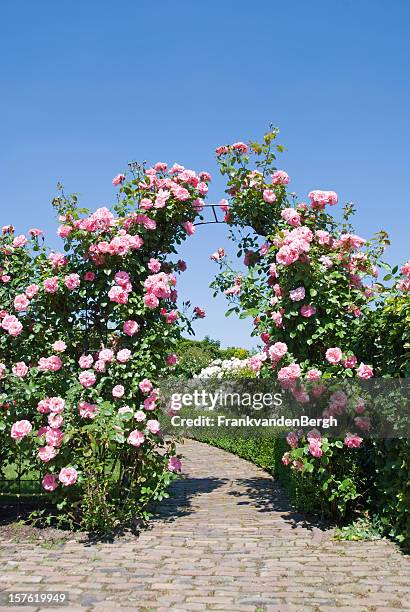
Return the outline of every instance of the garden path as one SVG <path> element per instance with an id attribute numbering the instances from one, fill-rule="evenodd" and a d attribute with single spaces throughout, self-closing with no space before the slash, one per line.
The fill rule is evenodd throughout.
<path id="1" fill-rule="evenodd" d="M 184 478 L 174 483 L 172 497 L 162 505 L 160 514 L 153 520 L 151 528 L 134 537 L 107 542 L 94 543 L 70 541 L 50 547 L 35 542 L 0 539 L 0 596 L 9 590 L 28 591 L 61 590 L 70 592 L 69 610 L 134 610 L 149 611 L 190 610 L 259 611 L 365 611 L 410 610 L 410 561 L 390 542 L 383 540 L 371 542 L 338 542 L 331 540 L 331 532 L 304 521 L 303 517 L 293 512 L 283 492 L 266 472 L 239 458 L 223 451 L 194 441 L 186 441 L 181 450 L 186 457 L 184 464 Z M 43 609 L 36 607 L 24 607 L 25 612 Z M 17 609 L 1 606 L 0 611 Z"/>

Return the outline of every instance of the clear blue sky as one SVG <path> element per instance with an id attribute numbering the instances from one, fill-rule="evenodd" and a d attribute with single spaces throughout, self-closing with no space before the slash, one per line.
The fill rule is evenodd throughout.
<path id="1" fill-rule="evenodd" d="M 0 184 L 1 224 L 12 222 L 22 232 L 34 225 L 46 229 L 51 246 L 58 246 L 50 205 L 57 181 L 61 179 L 67 190 L 78 192 L 84 205 L 94 207 L 113 203 L 112 176 L 126 167 L 127 160 L 168 161 L 211 171 L 215 178 L 210 196 L 212 202 L 222 198 L 223 183 L 218 177 L 213 152 L 217 144 L 259 137 L 270 121 L 281 128 L 281 139 L 288 149 L 279 165 L 291 175 L 293 189 L 302 195 L 314 188 L 335 189 L 343 201 L 354 201 L 358 209 L 357 231 L 365 237 L 384 227 L 393 239 L 386 259 L 395 263 L 409 258 L 409 228 L 410 44 L 410 3 L 406 0 L 263 0 L 255 3 L 248 0 L 185 0 L 146 2 L 131 0 L 92 0 L 67 2 L 22 0 L 0 4 Z M 196 325 L 198 338 L 208 333 L 225 344 L 252 346 L 247 323 L 224 317 L 225 300 L 213 300 L 208 286 L 215 270 L 208 255 L 219 246 L 227 246 L 225 227 L 211 225 L 200 229 L 181 251 L 190 268 L 180 282 L 180 293 L 206 309 L 208 317 Z"/>

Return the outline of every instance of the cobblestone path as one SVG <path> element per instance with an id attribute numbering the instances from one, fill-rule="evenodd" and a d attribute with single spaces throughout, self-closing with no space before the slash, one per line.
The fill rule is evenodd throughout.
<path id="1" fill-rule="evenodd" d="M 153 520 L 152 527 L 137 538 L 114 542 L 88 544 L 72 541 L 50 548 L 35 543 L 0 540 L 0 596 L 9 590 L 28 591 L 61 590 L 70 592 L 69 610 L 156 610 L 212 610 L 261 612 L 266 611 L 320 611 L 337 610 L 382 612 L 388 610 L 410 610 L 410 562 L 392 543 L 382 540 L 371 542 L 337 542 L 330 539 L 329 533 L 309 524 L 291 510 L 284 495 L 269 475 L 251 464 L 219 449 L 188 440 L 181 449 L 184 454 L 184 479 L 175 483 L 172 497 L 163 506 L 160 515 Z M 26 612 L 51 608 L 19 607 Z M 0 611 L 17 609 L 15 607 L 0 607 Z"/>

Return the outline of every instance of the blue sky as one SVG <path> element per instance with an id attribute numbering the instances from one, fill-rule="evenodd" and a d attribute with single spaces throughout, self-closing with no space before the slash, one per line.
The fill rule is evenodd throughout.
<path id="1" fill-rule="evenodd" d="M 292 176 L 292 188 L 303 196 L 312 188 L 335 189 L 343 201 L 353 201 L 357 208 L 357 232 L 367 237 L 382 228 L 389 232 L 393 244 L 385 256 L 392 263 L 408 259 L 409 203 L 408 189 L 410 118 L 409 55 L 410 3 L 405 0 L 267 0 L 252 3 L 247 0 L 184 0 L 147 2 L 95 0 L 65 2 L 25 0 L 0 4 L 0 184 L 1 224 L 12 222 L 21 232 L 34 225 L 46 229 L 50 245 L 58 246 L 50 204 L 58 180 L 62 181 L 67 191 L 79 192 L 83 204 L 92 208 L 113 203 L 112 175 L 124 169 L 128 160 L 176 161 L 188 167 L 208 170 L 215 176 L 209 201 L 218 201 L 223 195 L 223 183 L 218 176 L 213 153 L 217 145 L 238 140 L 257 139 L 270 122 L 280 127 L 282 142 L 288 147 L 279 164 Z M 190 267 L 180 281 L 180 294 L 206 309 L 208 317 L 196 324 L 198 338 L 208 334 L 228 345 L 253 346 L 247 322 L 224 317 L 225 300 L 213 300 L 208 286 L 216 269 L 208 255 L 219 246 L 228 247 L 225 227 L 212 225 L 199 228 L 181 252 Z"/>

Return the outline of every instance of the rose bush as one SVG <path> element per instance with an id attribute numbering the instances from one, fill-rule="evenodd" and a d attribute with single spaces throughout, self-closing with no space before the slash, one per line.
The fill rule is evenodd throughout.
<path id="1" fill-rule="evenodd" d="M 357 340 L 371 315 L 374 305 L 384 300 L 386 289 L 376 282 L 384 249 L 388 242 L 386 232 L 380 232 L 370 241 L 355 234 L 350 220 L 354 210 L 352 205 L 345 205 L 340 222 L 329 212 L 338 202 L 338 195 L 332 190 L 311 190 L 306 201 L 301 201 L 287 189 L 291 179 L 286 172 L 275 167 L 276 154 L 284 149 L 276 144 L 277 130 L 271 130 L 261 143 L 238 143 L 219 147 L 216 152 L 222 174 L 227 178 L 227 198 L 221 202 L 227 224 L 231 226 L 231 236 L 238 246 L 238 254 L 247 270 L 237 270 L 228 262 L 224 249 L 219 249 L 210 257 L 219 264 L 221 270 L 214 283 L 215 293 L 222 291 L 232 304 L 227 314 L 235 313 L 242 317 L 253 316 L 254 334 L 263 342 L 263 349 L 250 360 L 252 369 L 262 377 L 276 377 L 301 405 L 321 398 L 326 416 L 344 413 L 352 399 L 356 402 L 352 408 L 357 411 L 353 430 L 347 431 L 341 439 L 329 439 L 314 431 L 294 431 L 288 436 L 289 449 L 282 457 L 284 465 L 309 477 L 321 491 L 335 515 L 343 516 L 351 504 L 359 495 L 356 480 L 346 467 L 350 463 L 345 458 L 346 453 L 355 453 L 362 444 L 362 435 L 370 427 L 365 404 L 357 409 L 359 396 L 337 393 L 330 385 L 322 386 L 321 381 L 333 378 L 366 380 L 385 373 L 371 362 L 371 351 L 357 350 L 360 346 Z M 406 263 L 402 269 L 403 278 L 395 285 L 408 306 L 409 268 Z"/>
<path id="2" fill-rule="evenodd" d="M 129 180 L 121 173 L 112 182 L 119 187 L 117 201 L 112 211 L 102 207 L 93 212 L 78 207 L 76 196 L 66 197 L 62 190 L 53 203 L 59 217 L 58 234 L 64 242 L 63 252 L 48 252 L 41 231 L 33 228 L 27 235 L 16 236 L 12 226 L 4 226 L 0 240 L 0 458 L 3 474 L 40 479 L 44 491 L 57 508 L 60 521 L 90 529 L 108 529 L 148 513 L 148 504 L 165 496 L 165 489 L 181 466 L 173 442 L 164 440 L 159 427 L 158 392 L 154 382 L 175 366 L 176 358 L 173 350 L 184 327 L 194 318 L 204 316 L 200 308 L 192 315 L 177 309 L 176 276 L 187 267 L 184 261 L 171 261 L 178 245 L 195 231 L 194 223 L 200 214 L 210 178 L 206 172 L 198 174 L 177 164 L 168 169 L 164 162 L 147 169 L 134 164 Z"/>

